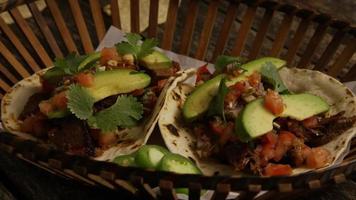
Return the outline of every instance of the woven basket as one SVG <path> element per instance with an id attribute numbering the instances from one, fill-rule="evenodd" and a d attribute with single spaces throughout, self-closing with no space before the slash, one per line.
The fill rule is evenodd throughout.
<path id="1" fill-rule="evenodd" d="M 159 0 L 150 0 L 149 9 L 148 28 L 141 33 L 148 37 L 157 37 L 161 42 L 160 47 L 203 60 L 213 62 L 218 54 L 242 55 L 251 59 L 266 55 L 275 56 L 287 60 L 289 66 L 296 66 L 302 68 L 310 68 L 322 71 L 342 81 L 356 80 L 356 60 L 354 56 L 356 49 L 356 28 L 343 21 L 336 20 L 329 16 L 289 5 L 270 1 L 224 1 L 170 0 L 166 22 L 162 25 L 158 24 Z M 76 156 L 71 156 L 35 142 L 26 140 L 5 132 L 0 134 L 0 150 L 10 153 L 39 167 L 61 176 L 72 178 L 91 185 L 103 185 L 112 189 L 123 188 L 141 199 L 176 199 L 174 187 L 189 187 L 189 199 L 199 199 L 201 190 L 206 189 L 214 190 L 213 199 L 225 199 L 230 190 L 240 192 L 239 199 L 252 199 L 261 189 L 270 191 L 257 198 L 264 199 L 297 191 L 313 189 L 345 181 L 356 168 L 355 140 L 353 140 L 350 153 L 340 165 L 328 170 L 313 172 L 291 177 L 227 177 L 219 176 L 209 177 L 197 175 L 182 175 L 165 172 L 156 172 L 126 167 L 120 167 L 112 163 L 100 162 Z M 84 1 L 74 0 L 62 1 L 46 0 L 44 10 L 40 11 L 37 3 L 30 1 L 10 1 L 0 4 L 0 12 L 9 12 L 13 23 L 9 24 L 5 22 L 4 18 L 0 17 L 0 99 L 18 81 L 43 68 L 50 67 L 55 57 L 62 57 L 70 52 L 88 53 L 94 51 L 94 48 L 104 36 L 107 28 L 112 24 L 120 29 L 121 22 L 131 20 L 131 32 L 140 32 L 140 9 L 139 0 L 130 0 L 130 19 L 120 19 L 118 0 L 109 1 L 111 17 L 102 12 L 103 1 L 95 0 Z M 32 15 L 26 20 L 17 6 L 24 3 Z M 155 186 L 159 186 L 161 191 L 159 196 L 151 189 Z"/>

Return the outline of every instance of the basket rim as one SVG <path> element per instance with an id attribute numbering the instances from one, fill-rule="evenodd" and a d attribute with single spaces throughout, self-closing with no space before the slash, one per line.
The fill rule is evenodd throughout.
<path id="1" fill-rule="evenodd" d="M 43 162 L 48 163 L 49 167 L 58 170 L 62 171 L 66 169 L 71 169 L 76 173 L 84 177 L 89 174 L 93 174 L 99 176 L 108 181 L 114 181 L 118 179 L 123 180 L 130 181 L 137 177 L 142 177 L 145 183 L 152 185 L 158 185 L 162 180 L 173 181 L 175 187 L 188 187 L 192 183 L 200 183 L 203 189 L 215 189 L 217 184 L 229 184 L 232 191 L 250 190 L 249 185 L 257 185 L 263 190 L 278 190 L 281 184 L 288 184 L 292 186 L 294 190 L 309 188 L 308 182 L 317 180 L 324 184 L 329 184 L 336 181 L 335 177 L 341 175 L 348 178 L 356 169 L 356 158 L 343 163 L 320 170 L 312 170 L 305 173 L 289 176 L 282 176 L 268 177 L 248 175 L 246 176 L 229 176 L 215 175 L 211 176 L 188 174 L 179 174 L 171 172 L 156 171 L 133 167 L 123 167 L 111 162 L 93 160 L 87 157 L 75 155 L 70 155 L 62 151 L 55 149 L 49 145 L 40 142 L 27 139 L 23 139 L 5 130 L 0 133 L 0 149 L 11 154 L 23 157 L 33 162 Z"/>

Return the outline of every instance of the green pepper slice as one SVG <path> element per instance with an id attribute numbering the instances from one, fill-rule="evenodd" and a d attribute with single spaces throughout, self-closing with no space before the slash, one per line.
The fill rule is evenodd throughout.
<path id="1" fill-rule="evenodd" d="M 154 145 L 145 145 L 138 150 L 135 157 L 135 161 L 138 166 L 144 168 L 157 169 L 157 167 L 161 160 L 165 155 L 169 153 L 170 152 L 166 149 L 160 146 Z"/>

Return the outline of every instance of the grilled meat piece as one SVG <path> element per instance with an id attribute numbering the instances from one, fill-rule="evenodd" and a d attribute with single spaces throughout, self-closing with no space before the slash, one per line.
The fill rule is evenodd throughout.
<path id="1" fill-rule="evenodd" d="M 344 112 L 340 112 L 340 113 L 326 118 L 318 117 L 318 124 L 316 127 L 312 128 L 305 127 L 302 122 L 297 121 L 292 119 L 280 120 L 275 121 L 280 125 L 282 129 L 285 128 L 289 131 L 293 133 L 298 137 L 304 140 L 308 146 L 313 147 L 319 146 L 327 143 L 336 137 L 341 133 L 352 127 L 356 121 L 356 116 L 350 117 L 343 117 Z"/>
<path id="2" fill-rule="evenodd" d="M 241 171 L 244 170 L 249 163 L 250 161 L 249 149 L 247 145 L 247 144 L 242 143 L 237 141 L 235 142 L 229 142 L 225 144 L 222 148 L 220 152 L 221 156 L 222 159 L 234 166 L 234 167 L 237 171 Z"/>
<path id="3" fill-rule="evenodd" d="M 323 123 L 323 127 L 322 125 L 321 128 L 315 130 L 309 129 L 310 132 L 315 131 L 313 132 L 318 132 L 320 135 L 317 137 L 313 137 L 306 142 L 310 146 L 319 146 L 327 143 L 332 140 L 336 137 L 341 133 L 347 130 L 353 126 L 355 124 L 356 120 L 356 116 L 348 117 L 344 117 L 340 115 L 337 115 L 337 117 L 333 116 L 329 118 L 322 119 L 321 122 Z M 325 121 L 328 121 L 328 124 L 325 123 Z M 322 121 L 325 120 L 324 122 Z"/>
<path id="4" fill-rule="evenodd" d="M 64 151 L 78 155 L 92 156 L 95 155 L 95 148 L 93 140 L 90 134 L 86 123 L 73 117 L 69 117 L 71 118 L 67 118 L 51 120 L 51 125 L 52 129 L 49 130 L 48 135 L 49 142 L 53 144 L 58 148 Z"/>
<path id="5" fill-rule="evenodd" d="M 39 107 L 38 106 L 41 101 L 46 100 L 50 98 L 50 94 L 49 93 L 45 93 L 41 92 L 40 93 L 36 93 L 31 96 L 28 100 L 22 112 L 19 117 L 20 120 L 25 120 L 26 117 L 36 113 L 39 111 Z"/>

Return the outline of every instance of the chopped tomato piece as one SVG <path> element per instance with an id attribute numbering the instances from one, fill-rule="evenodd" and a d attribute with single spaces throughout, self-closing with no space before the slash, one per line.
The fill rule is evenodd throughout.
<path id="1" fill-rule="evenodd" d="M 264 169 L 264 175 L 267 176 L 275 176 L 290 175 L 292 173 L 292 169 L 290 165 L 276 164 L 269 163 Z"/>
<path id="2" fill-rule="evenodd" d="M 51 100 L 52 105 L 57 108 L 63 110 L 67 108 L 67 101 L 66 92 L 64 91 L 62 92 L 61 92 L 53 96 Z"/>
<path id="3" fill-rule="evenodd" d="M 144 94 L 144 89 L 137 89 L 135 90 L 131 93 L 133 96 L 140 96 Z"/>
<path id="4" fill-rule="evenodd" d="M 306 162 L 307 167 L 310 168 L 320 168 L 325 166 L 331 162 L 332 161 L 330 152 L 326 149 L 321 147 L 315 147 L 317 148 L 312 148 L 311 151 L 307 157 Z"/>
<path id="5" fill-rule="evenodd" d="M 235 136 L 233 132 L 234 130 L 234 124 L 233 122 L 229 122 L 225 125 L 223 133 L 220 135 L 219 142 L 222 146 L 223 145 L 228 141 L 230 141 L 236 139 L 234 136 Z"/>
<path id="6" fill-rule="evenodd" d="M 248 81 L 251 86 L 255 88 L 257 88 L 259 85 L 261 81 L 261 77 L 260 73 L 259 73 L 256 71 L 248 77 Z"/>
<path id="7" fill-rule="evenodd" d="M 278 136 L 278 141 L 275 150 L 275 154 L 273 158 L 276 162 L 280 161 L 287 152 L 288 150 L 292 148 L 293 141 L 296 137 L 291 133 L 287 131 L 281 131 Z"/>
<path id="8" fill-rule="evenodd" d="M 117 142 L 118 137 L 117 134 L 113 133 L 100 133 L 98 136 L 98 142 L 99 146 L 105 149 L 108 148 Z"/>
<path id="9" fill-rule="evenodd" d="M 214 133 L 217 133 L 215 134 L 220 135 L 224 133 L 225 126 L 224 125 L 222 121 L 218 120 L 213 120 L 209 122 L 210 127 Z"/>
<path id="10" fill-rule="evenodd" d="M 269 132 L 262 137 L 262 143 L 264 144 L 268 144 L 274 147 L 278 140 L 278 135 L 272 131 Z"/>
<path id="11" fill-rule="evenodd" d="M 318 127 L 318 118 L 315 116 L 311 116 L 313 117 L 310 117 L 302 121 L 304 127 L 309 128 L 314 128 Z"/>
<path id="12" fill-rule="evenodd" d="M 204 81 L 208 78 L 205 77 L 210 77 L 211 73 L 209 72 L 208 67 L 207 69 L 208 64 L 206 64 L 202 66 L 198 68 L 198 69 L 196 73 L 196 83 L 201 82 L 199 81 Z"/>
<path id="13" fill-rule="evenodd" d="M 112 48 L 103 48 L 101 51 L 100 64 L 102 65 L 106 65 L 109 60 L 116 60 L 116 61 L 120 60 L 119 54 L 118 53 L 115 47 L 110 47 Z"/>
<path id="14" fill-rule="evenodd" d="M 262 149 L 260 155 L 263 161 L 268 161 L 273 158 L 274 158 L 275 154 L 275 149 L 269 144 L 264 144 L 266 145 L 262 145 Z"/>
<path id="15" fill-rule="evenodd" d="M 293 141 L 296 137 L 294 134 L 288 131 L 280 131 L 279 133 L 278 140 L 284 145 L 290 147 L 292 145 Z"/>
<path id="16" fill-rule="evenodd" d="M 292 159 L 295 165 L 298 166 L 298 167 L 303 165 L 306 159 L 309 155 L 311 152 L 311 148 L 303 144 L 302 144 L 298 146 L 300 147 L 294 147 L 293 151 L 291 153 Z"/>
<path id="17" fill-rule="evenodd" d="M 275 115 L 278 115 L 282 113 L 284 109 L 283 105 L 283 101 L 279 94 L 276 92 L 272 90 L 268 90 L 267 93 L 264 98 L 264 104 L 265 108 Z"/>
<path id="18" fill-rule="evenodd" d="M 162 79 L 158 81 L 157 84 L 158 90 L 160 91 L 164 88 L 167 83 L 168 79 Z"/>
<path id="19" fill-rule="evenodd" d="M 245 82 L 239 81 L 241 82 L 238 82 L 232 86 L 237 90 L 240 91 L 241 94 L 245 89 L 246 85 L 245 87 Z"/>
<path id="20" fill-rule="evenodd" d="M 94 78 L 92 74 L 88 73 L 80 73 L 75 76 L 75 80 L 82 86 L 84 87 L 88 87 L 92 86 L 94 82 Z"/>
<path id="21" fill-rule="evenodd" d="M 229 90 L 224 99 L 224 101 L 225 105 L 229 105 L 230 103 L 234 104 L 238 99 L 240 95 L 240 92 L 236 90 Z"/>
<path id="22" fill-rule="evenodd" d="M 39 103 L 39 106 L 40 112 L 46 115 L 47 115 L 54 110 L 53 105 L 48 101 L 43 101 Z"/>

